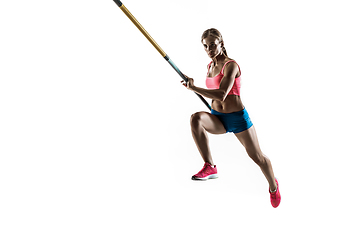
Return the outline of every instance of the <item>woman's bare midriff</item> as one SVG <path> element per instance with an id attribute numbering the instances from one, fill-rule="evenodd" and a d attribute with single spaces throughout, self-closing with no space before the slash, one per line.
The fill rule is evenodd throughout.
<path id="1" fill-rule="evenodd" d="M 236 112 L 240 111 L 244 109 L 244 106 L 241 101 L 240 96 L 234 95 L 228 95 L 225 99 L 224 101 L 213 100 L 212 103 L 212 109 L 218 112 L 225 113 L 229 113 Z"/>

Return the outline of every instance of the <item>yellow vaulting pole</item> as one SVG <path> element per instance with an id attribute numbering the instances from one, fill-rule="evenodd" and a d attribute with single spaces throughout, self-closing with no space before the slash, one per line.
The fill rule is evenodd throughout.
<path id="1" fill-rule="evenodd" d="M 161 48 L 149 34 L 136 19 L 122 3 L 120 0 L 113 0 L 119 7 L 124 13 L 133 23 L 141 32 L 148 40 L 157 50 L 181 77 L 181 78 L 187 82 L 188 81 L 186 77 L 185 76 L 174 63 L 169 57 Z M 211 108 L 208 102 L 200 95 L 196 93 L 195 93 L 209 109 L 210 110 L 212 109 Z"/>
<path id="2" fill-rule="evenodd" d="M 120 8 L 124 13 L 133 23 L 140 31 L 157 50 L 164 58 L 166 55 L 166 54 L 161 48 L 149 34 L 143 27 L 129 11 L 123 4 L 120 7 Z"/>

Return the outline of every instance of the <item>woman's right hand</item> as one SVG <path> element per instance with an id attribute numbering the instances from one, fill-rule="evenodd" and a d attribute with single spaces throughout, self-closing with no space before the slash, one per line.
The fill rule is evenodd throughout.
<path id="1" fill-rule="evenodd" d="M 189 76 L 183 75 L 187 78 L 187 82 L 184 80 L 181 81 L 181 82 L 187 89 L 192 90 L 192 88 L 194 85 L 194 81 L 193 79 L 188 77 Z"/>

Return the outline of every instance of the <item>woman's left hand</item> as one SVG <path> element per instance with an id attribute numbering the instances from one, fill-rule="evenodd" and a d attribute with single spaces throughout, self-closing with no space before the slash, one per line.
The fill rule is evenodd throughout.
<path id="1" fill-rule="evenodd" d="M 192 87 L 194 87 L 194 81 L 193 79 L 188 77 L 189 76 L 184 75 L 187 79 L 188 81 L 187 82 L 184 80 L 181 81 L 181 82 L 187 89 L 192 90 Z"/>

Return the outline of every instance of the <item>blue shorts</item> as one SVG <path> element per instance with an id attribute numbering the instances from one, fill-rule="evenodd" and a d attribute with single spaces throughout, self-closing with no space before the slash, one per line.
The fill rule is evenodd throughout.
<path id="1" fill-rule="evenodd" d="M 216 111 L 212 109 L 210 114 L 212 114 L 218 117 L 218 118 L 223 124 L 227 132 L 239 133 L 248 129 L 253 125 L 246 109 L 245 108 L 242 110 L 237 112 L 229 113 L 221 113 Z"/>

